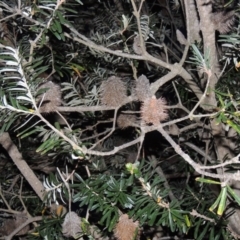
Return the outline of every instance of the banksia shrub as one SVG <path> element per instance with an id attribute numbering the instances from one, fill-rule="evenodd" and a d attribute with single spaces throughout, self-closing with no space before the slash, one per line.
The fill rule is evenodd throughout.
<path id="1" fill-rule="evenodd" d="M 121 106 L 124 101 L 125 101 L 127 96 L 126 93 L 126 86 L 120 78 L 113 76 L 111 77 L 110 77 L 105 81 L 102 84 L 100 88 L 100 100 L 103 105 L 106 105 L 110 107 L 117 107 Z"/>
<path id="2" fill-rule="evenodd" d="M 115 237 L 119 240 L 133 240 L 138 239 L 139 233 L 139 225 L 138 221 L 134 222 L 131 218 L 130 220 L 127 214 L 124 214 L 120 216 L 119 221 L 116 225 L 114 232 Z"/>
<path id="3" fill-rule="evenodd" d="M 38 96 L 37 97 L 38 106 L 40 105 L 40 109 L 39 109 L 41 113 L 49 113 L 54 112 L 58 109 L 56 108 L 61 105 L 61 90 L 60 86 L 56 84 L 51 81 L 48 81 L 40 86 L 37 90 L 42 90 L 45 92 Z M 41 103 L 41 105 L 39 104 Z M 47 90 L 44 90 L 45 89 Z"/>
<path id="4" fill-rule="evenodd" d="M 128 127 L 136 125 L 137 120 L 135 115 L 129 114 L 120 114 L 117 119 L 117 124 L 120 128 L 124 129 Z"/>
<path id="5" fill-rule="evenodd" d="M 166 108 L 166 103 L 165 99 L 161 98 L 157 99 L 156 98 L 154 95 L 153 97 L 145 99 L 141 107 L 141 118 L 145 123 L 150 124 L 157 125 L 168 118 L 168 116 Z"/>
<path id="6" fill-rule="evenodd" d="M 147 98 L 151 97 L 150 96 L 150 85 L 149 81 L 145 75 L 141 75 L 136 81 L 135 93 L 138 99 L 138 100 L 143 101 Z"/>

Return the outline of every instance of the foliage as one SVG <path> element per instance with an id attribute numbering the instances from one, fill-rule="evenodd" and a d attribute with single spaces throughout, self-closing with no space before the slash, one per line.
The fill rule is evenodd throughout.
<path id="1" fill-rule="evenodd" d="M 239 7 L 234 1 L 226 2 L 222 8 L 212 1 L 187 1 L 182 1 L 112 0 L 106 1 L 54 0 L 43 0 L 33 1 L 0 1 L 0 144 L 1 148 L 0 177 L 0 220 L 1 226 L 0 234 L 11 239 L 18 234 L 15 229 L 26 229 L 27 239 L 125 239 L 129 235 L 133 239 L 162 239 L 174 237 L 197 239 L 237 239 L 240 235 L 235 219 L 239 217 L 240 194 L 239 190 L 239 140 L 240 126 L 238 81 L 239 59 L 239 23 L 235 16 Z M 24 210 L 26 220 L 15 223 Z M 222 51 L 217 52 L 217 43 Z M 36 176 L 34 183 L 30 176 Z M 120 233 L 126 228 L 125 234 Z M 235 7 L 235 11 L 228 9 Z"/>

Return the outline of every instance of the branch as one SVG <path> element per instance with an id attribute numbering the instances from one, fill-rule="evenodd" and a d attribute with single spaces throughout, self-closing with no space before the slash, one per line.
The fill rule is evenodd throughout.
<path id="1" fill-rule="evenodd" d="M 28 220 L 26 221 L 11 233 L 9 236 L 5 237 L 5 240 L 10 240 L 22 229 L 26 226 L 33 222 L 40 221 L 42 220 L 42 216 L 37 216 L 39 217 L 34 217 L 28 218 Z"/>
<path id="2" fill-rule="evenodd" d="M 211 222 L 214 223 L 216 223 L 214 219 L 210 218 L 207 217 L 203 215 L 198 213 L 197 211 L 193 209 L 192 212 L 189 213 L 193 216 L 194 216 L 198 217 Z"/>
<path id="3" fill-rule="evenodd" d="M 37 177 L 29 166 L 26 162 L 22 157 L 21 153 L 18 150 L 16 146 L 12 141 L 8 133 L 2 133 L 4 134 L 0 135 L 0 143 L 6 150 L 21 173 L 25 178 L 38 196 L 42 201 L 44 200 L 44 196 L 45 190 L 42 183 L 41 182 Z"/>
<path id="4" fill-rule="evenodd" d="M 64 25 L 69 28 L 74 34 L 73 38 L 72 36 L 67 33 L 63 33 L 66 37 L 83 44 L 89 48 L 93 48 L 97 50 L 102 52 L 106 52 L 112 54 L 116 56 L 123 57 L 130 59 L 142 60 L 150 62 L 158 65 L 171 71 L 171 75 L 170 75 L 163 80 L 160 79 L 155 82 L 154 90 L 155 92 L 157 91 L 159 87 L 158 85 L 163 85 L 162 81 L 163 82 L 166 82 L 171 80 L 171 79 L 177 75 L 180 75 L 189 85 L 189 86 L 196 95 L 199 100 L 202 96 L 202 92 L 195 82 L 193 81 L 191 75 L 181 66 L 182 65 L 177 63 L 173 64 L 169 64 L 159 59 L 154 57 L 146 52 L 145 51 L 141 57 L 141 55 L 137 55 L 125 53 L 123 51 L 119 50 L 112 50 L 103 46 L 99 45 L 96 44 L 81 34 L 75 29 L 66 24 Z"/>
<path id="5" fill-rule="evenodd" d="M 129 142 L 117 147 L 113 147 L 115 148 L 111 151 L 105 152 L 96 151 L 92 150 L 87 150 L 86 152 L 91 155 L 103 156 L 107 156 L 112 155 L 120 151 L 121 150 L 136 144 L 144 140 L 144 138 L 145 134 L 142 134 L 141 136 L 130 142 Z"/>
<path id="6" fill-rule="evenodd" d="M 240 179 L 240 173 L 239 171 L 235 173 L 224 173 L 224 175 L 220 173 L 221 174 L 210 173 L 202 170 L 203 168 L 207 168 L 206 166 L 202 166 L 193 161 L 189 155 L 183 152 L 179 145 L 175 143 L 173 139 L 170 136 L 162 127 L 163 126 L 159 126 L 158 129 L 158 130 L 163 136 L 170 144 L 174 149 L 177 154 L 178 154 L 195 169 L 195 171 L 202 175 L 207 176 L 212 178 L 223 179 L 227 179 L 225 178 L 239 181 Z"/>

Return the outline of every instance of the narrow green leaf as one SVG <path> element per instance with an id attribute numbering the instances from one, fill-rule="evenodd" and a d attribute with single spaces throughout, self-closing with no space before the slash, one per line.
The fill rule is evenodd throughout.
<path id="1" fill-rule="evenodd" d="M 91 209 L 88 210 L 93 211 L 99 207 L 99 203 L 97 203 L 93 205 Z"/>
<path id="2" fill-rule="evenodd" d="M 104 223 L 106 220 L 108 216 L 109 215 L 106 215 L 110 213 L 105 211 L 105 213 L 103 213 L 103 215 L 101 219 L 100 220 L 100 224 L 104 225 Z"/>
<path id="3" fill-rule="evenodd" d="M 240 198 L 233 189 L 229 186 L 227 186 L 228 191 L 230 195 L 234 198 L 236 202 L 240 205 Z"/>
<path id="4" fill-rule="evenodd" d="M 93 204 L 94 204 L 96 199 L 94 198 L 90 198 L 88 206 L 89 210 L 92 209 Z"/>
<path id="5" fill-rule="evenodd" d="M 229 237 L 227 233 L 226 235 L 226 230 L 222 228 L 221 234 L 222 232 L 221 237 L 223 237 L 223 240 L 229 240 Z M 230 240 L 232 240 L 231 237 Z M 222 240 L 221 238 L 220 240 Z"/>
<path id="6" fill-rule="evenodd" d="M 40 43 L 42 47 L 46 42 L 46 32 L 44 31 L 41 38 L 41 42 Z"/>
<path id="7" fill-rule="evenodd" d="M 85 184 L 85 182 L 79 174 L 75 172 L 74 174 L 75 176 L 76 177 L 83 183 Z"/>
<path id="8" fill-rule="evenodd" d="M 112 217 L 112 212 L 111 209 L 107 215 L 107 217 L 105 225 L 108 229 L 109 228 Z"/>
<path id="9" fill-rule="evenodd" d="M 47 66 L 43 66 L 37 69 L 35 69 L 34 79 L 35 77 L 36 79 L 39 75 L 48 70 L 49 67 Z"/>
<path id="10" fill-rule="evenodd" d="M 227 194 L 227 187 L 225 186 L 226 187 L 222 187 L 220 195 L 221 195 L 221 197 L 217 212 L 218 215 L 221 216 L 222 216 L 222 215 L 224 211 L 226 206 Z"/>
<path id="11" fill-rule="evenodd" d="M 197 240 L 202 240 L 205 236 L 209 228 L 209 222 L 207 222 L 205 226 L 205 227 L 201 233 L 197 238 Z"/>
<path id="12" fill-rule="evenodd" d="M 217 116 L 216 114 L 216 125 L 218 125 L 221 121 L 221 117 L 219 113 Z"/>
<path id="13" fill-rule="evenodd" d="M 61 24 L 65 24 L 66 22 L 66 21 L 61 12 L 59 11 L 57 11 L 57 16 L 59 19 Z"/>
<path id="14" fill-rule="evenodd" d="M 60 140 L 54 141 L 50 143 L 47 147 L 48 148 L 44 148 L 46 149 L 42 151 L 42 154 L 44 154 L 51 150 L 58 145 L 60 145 L 61 141 L 62 142 L 61 138 Z"/>
<path id="15" fill-rule="evenodd" d="M 39 57 L 39 58 L 34 59 L 33 63 L 35 64 L 30 63 L 32 64 L 28 66 L 26 64 L 25 67 L 32 69 L 34 69 L 39 66 L 42 65 L 43 61 L 43 57 Z"/>
<path id="16" fill-rule="evenodd" d="M 228 93 L 229 94 L 221 92 L 215 89 L 214 88 L 214 92 L 216 92 L 218 97 L 220 94 L 222 96 L 229 97 L 233 96 L 232 95 Z"/>
<path id="17" fill-rule="evenodd" d="M 37 149 L 36 152 L 40 152 L 44 149 L 45 149 L 48 144 L 53 140 L 51 139 L 49 139 L 47 140 L 40 145 Z"/>
<path id="18" fill-rule="evenodd" d="M 217 95 L 218 98 L 222 108 L 226 107 L 225 106 L 224 102 L 221 95 Z"/>
<path id="19" fill-rule="evenodd" d="M 18 109 L 18 107 L 16 99 L 14 98 L 10 95 L 9 98 L 10 102 L 13 107 Z"/>
<path id="20" fill-rule="evenodd" d="M 211 184 L 222 184 L 218 181 L 216 181 L 209 179 L 208 179 L 197 177 L 195 180 L 199 182 Z"/>
<path id="21" fill-rule="evenodd" d="M 127 186 L 132 186 L 133 184 L 134 179 L 134 175 L 131 174 L 127 180 L 126 185 Z"/>
<path id="22" fill-rule="evenodd" d="M 54 21 L 56 28 L 56 29 L 59 34 L 62 33 L 62 28 L 60 22 L 58 20 L 54 20 Z"/>
<path id="23" fill-rule="evenodd" d="M 230 126 L 237 132 L 238 132 L 239 135 L 240 133 L 240 126 L 236 124 L 232 121 L 229 119 L 225 122 Z"/>
<path id="24" fill-rule="evenodd" d="M 182 220 L 183 220 L 183 216 L 180 214 L 178 210 L 171 210 L 171 212 L 173 216 Z"/>
<path id="25" fill-rule="evenodd" d="M 37 129 L 35 129 L 22 135 L 21 136 L 20 138 L 22 139 L 31 135 L 37 132 Z"/>
<path id="26" fill-rule="evenodd" d="M 194 230 L 194 239 L 198 239 L 197 238 L 199 235 L 199 230 L 200 226 L 202 223 L 203 222 L 199 219 L 198 218 L 197 223 Z"/>
<path id="27" fill-rule="evenodd" d="M 5 130 L 3 131 L 8 131 L 12 124 L 17 120 L 17 116 L 15 114 L 15 117 L 13 113 L 12 116 L 6 123 Z"/>
<path id="28" fill-rule="evenodd" d="M 213 212 L 214 210 L 218 205 L 220 201 L 221 196 L 221 192 L 218 197 L 214 203 L 209 209 L 209 211 Z"/>
<path id="29" fill-rule="evenodd" d="M 54 122 L 54 125 L 56 129 L 60 131 L 61 129 L 59 122 Z"/>
<path id="30" fill-rule="evenodd" d="M 60 69 L 57 67 L 55 67 L 56 72 L 58 73 L 60 77 L 63 77 L 64 76 L 62 72 L 62 69 Z"/>
<path id="31" fill-rule="evenodd" d="M 78 12 L 74 10 L 66 7 L 64 7 L 64 9 L 72 13 L 78 14 L 76 13 Z"/>
<path id="32" fill-rule="evenodd" d="M 61 31 L 60 36 L 63 42 L 64 40 L 65 42 L 65 36 L 63 31 L 62 33 Z"/>
<path id="33" fill-rule="evenodd" d="M 212 228 L 211 228 L 209 240 L 215 240 L 214 234 L 214 230 L 216 229 Z"/>
<path id="34" fill-rule="evenodd" d="M 220 116 L 221 114 L 221 120 L 223 123 L 227 123 L 226 122 L 228 119 L 225 113 L 223 112 L 221 112 Z"/>
<path id="35" fill-rule="evenodd" d="M 92 193 L 88 192 L 88 195 L 84 196 L 83 200 L 82 198 L 81 206 L 88 205 L 89 202 L 91 198 L 91 194 Z"/>
<path id="36" fill-rule="evenodd" d="M 150 226 L 153 226 L 155 222 L 157 217 L 159 216 L 159 212 L 157 211 L 155 211 L 152 215 L 151 213 L 150 220 L 148 223 Z"/>
<path id="37" fill-rule="evenodd" d="M 50 26 L 50 30 L 53 32 L 56 32 L 57 30 L 57 26 L 56 26 L 54 21 L 53 20 Z"/>
<path id="38" fill-rule="evenodd" d="M 192 225 L 190 220 L 188 216 L 189 215 L 184 215 L 185 222 L 187 227 L 190 228 Z"/>
<path id="39" fill-rule="evenodd" d="M 168 210 L 168 215 L 170 228 L 173 233 L 174 231 L 174 226 L 172 225 L 174 225 L 172 217 L 171 212 L 172 211 Z"/>
<path id="40" fill-rule="evenodd" d="M 83 3 L 79 0 L 74 0 L 77 2 L 81 5 L 83 5 Z"/>
<path id="41" fill-rule="evenodd" d="M 115 211 L 114 210 L 113 214 L 112 218 L 111 218 L 109 223 L 108 230 L 110 233 L 112 231 L 119 217 L 118 213 L 117 215 Z"/>
<path id="42" fill-rule="evenodd" d="M 214 234 L 217 234 L 214 236 L 214 240 L 219 240 L 221 236 L 221 234 L 224 236 L 226 236 L 226 234 L 222 228 L 222 231 L 220 231 Z"/>
<path id="43" fill-rule="evenodd" d="M 58 40 L 61 40 L 61 37 L 58 32 L 54 31 L 53 32 L 50 28 L 51 31 Z"/>
<path id="44" fill-rule="evenodd" d="M 225 105 L 225 109 L 227 109 L 234 104 L 230 101 L 226 104 Z"/>

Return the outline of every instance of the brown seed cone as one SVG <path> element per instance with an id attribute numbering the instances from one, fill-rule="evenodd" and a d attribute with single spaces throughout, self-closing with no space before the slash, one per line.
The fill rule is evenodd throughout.
<path id="1" fill-rule="evenodd" d="M 133 240 L 138 239 L 138 238 L 140 234 L 139 227 L 139 223 L 138 221 L 134 222 L 131 218 L 130 220 L 127 214 L 120 215 L 119 222 L 116 224 L 114 232 L 115 237 L 119 240 Z"/>
<path id="2" fill-rule="evenodd" d="M 146 98 L 141 107 L 141 118 L 145 123 L 150 124 L 157 125 L 161 122 L 167 119 L 168 117 L 167 111 L 165 107 L 166 106 L 166 102 L 165 99 L 161 98 L 157 99 L 156 98 L 154 95 L 152 98 Z"/>
<path id="3" fill-rule="evenodd" d="M 46 92 L 38 96 L 37 99 L 38 105 L 41 103 L 40 109 L 39 109 L 41 113 L 49 113 L 54 112 L 58 109 L 56 108 L 61 105 L 61 90 L 60 86 L 56 84 L 51 81 L 48 81 L 40 86 L 38 89 L 38 91 L 41 89 L 47 89 Z"/>
<path id="4" fill-rule="evenodd" d="M 137 120 L 136 116 L 131 114 L 120 114 L 117 119 L 117 124 L 120 128 L 124 129 L 131 126 L 135 126 L 133 125 L 136 124 Z"/>
<path id="5" fill-rule="evenodd" d="M 121 106 L 124 101 L 125 101 L 127 96 L 126 93 L 126 87 L 124 83 L 122 82 L 120 78 L 113 76 L 112 76 L 107 79 L 107 80 L 103 82 L 100 88 L 100 100 L 103 105 L 106 105 L 112 107 L 117 107 Z"/>
<path id="6" fill-rule="evenodd" d="M 141 75 L 136 81 L 136 84 L 135 93 L 139 101 L 144 101 L 145 99 L 150 97 L 150 85 L 149 81 L 145 75 Z"/>

